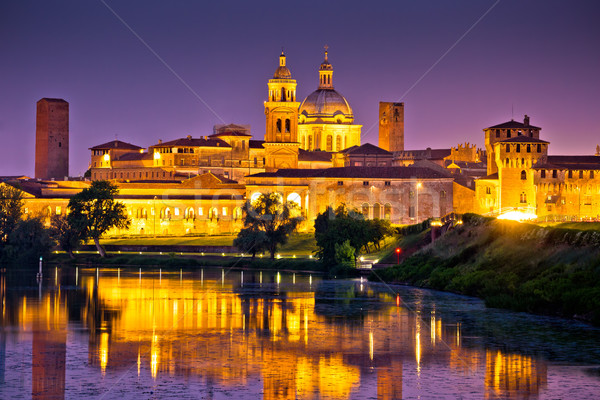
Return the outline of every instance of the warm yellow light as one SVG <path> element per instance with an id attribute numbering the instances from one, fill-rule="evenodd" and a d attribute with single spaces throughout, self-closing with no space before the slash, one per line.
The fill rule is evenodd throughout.
<path id="1" fill-rule="evenodd" d="M 417 188 L 419 188 L 419 190 L 422 186 L 423 185 L 419 182 L 418 184 L 417 182 Z"/>
<path id="2" fill-rule="evenodd" d="M 110 161 L 110 156 L 107 152 L 107 154 L 104 154 L 103 158 L 105 162 L 106 161 Z"/>
<path id="3" fill-rule="evenodd" d="M 497 219 L 506 220 L 518 221 L 518 222 L 537 219 L 537 215 L 536 214 L 517 211 L 510 211 L 498 216 Z"/>
<path id="4" fill-rule="evenodd" d="M 157 160 L 161 158 L 160 153 L 158 152 L 154 152 L 154 159 Z"/>

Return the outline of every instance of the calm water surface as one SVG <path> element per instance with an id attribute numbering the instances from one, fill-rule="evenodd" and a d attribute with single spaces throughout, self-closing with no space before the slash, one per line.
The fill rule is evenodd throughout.
<path id="1" fill-rule="evenodd" d="M 324 281 L 314 275 L 251 271 L 228 271 L 217 269 L 140 272 L 136 269 L 63 268 L 47 269 L 39 286 L 34 271 L 0 273 L 0 293 L 2 300 L 2 321 L 0 335 L 0 399 L 76 399 L 83 398 L 122 399 L 171 398 L 216 399 L 449 399 L 461 398 L 600 399 L 600 330 L 575 322 L 484 308 L 480 300 L 406 287 L 391 287 L 359 281 Z"/>

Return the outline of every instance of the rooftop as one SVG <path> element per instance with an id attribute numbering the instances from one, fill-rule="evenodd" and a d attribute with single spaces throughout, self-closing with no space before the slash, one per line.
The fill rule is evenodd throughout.
<path id="1" fill-rule="evenodd" d="M 446 174 L 427 168 L 407 166 L 409 167 L 343 167 L 319 169 L 283 169 L 273 172 L 267 172 L 251 175 L 248 177 L 259 178 L 277 177 L 286 178 L 334 178 L 367 179 L 433 179 L 451 179 Z"/>
<path id="2" fill-rule="evenodd" d="M 125 142 L 118 140 L 114 140 L 109 142 L 89 148 L 91 150 L 98 150 L 115 149 L 134 150 L 138 150 L 142 149 L 141 147 Z"/>

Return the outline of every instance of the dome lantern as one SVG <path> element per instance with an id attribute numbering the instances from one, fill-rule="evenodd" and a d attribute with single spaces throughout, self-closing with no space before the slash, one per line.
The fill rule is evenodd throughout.
<path id="1" fill-rule="evenodd" d="M 319 89 L 333 89 L 332 78 L 333 72 L 333 68 L 331 64 L 328 60 L 328 47 L 326 44 L 325 49 L 325 59 L 321 64 L 319 70 Z"/>

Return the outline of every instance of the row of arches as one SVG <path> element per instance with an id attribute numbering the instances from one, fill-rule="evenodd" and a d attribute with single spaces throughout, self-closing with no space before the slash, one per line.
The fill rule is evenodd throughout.
<path id="1" fill-rule="evenodd" d="M 271 101 L 275 102 L 276 101 L 283 101 L 281 102 L 289 101 L 294 102 L 296 98 L 296 91 L 292 89 L 293 90 L 289 90 L 284 87 L 280 87 L 282 88 L 278 90 L 271 90 L 269 94 L 270 100 Z"/>
<path id="2" fill-rule="evenodd" d="M 162 207 L 156 216 L 161 220 L 170 220 L 174 217 L 178 218 L 181 214 L 182 219 L 189 220 L 195 220 L 196 218 L 205 217 L 211 220 L 223 217 L 229 217 L 229 207 L 222 207 L 220 211 L 217 207 L 210 207 L 205 210 L 202 206 L 197 209 L 188 206 L 184 211 L 182 216 L 178 207 Z M 154 217 L 155 210 L 151 207 L 148 209 L 143 207 L 134 210 L 132 216 L 137 219 L 148 219 L 148 215 Z M 241 207 L 234 207 L 230 216 L 232 220 L 241 220 L 243 213 Z"/>
<path id="3" fill-rule="evenodd" d="M 378 218 L 379 219 L 391 220 L 392 216 L 392 207 L 390 203 L 386 203 L 382 206 L 380 203 L 375 203 L 371 206 L 367 203 L 363 203 L 360 208 L 362 214 L 367 218 L 374 219 Z"/>

